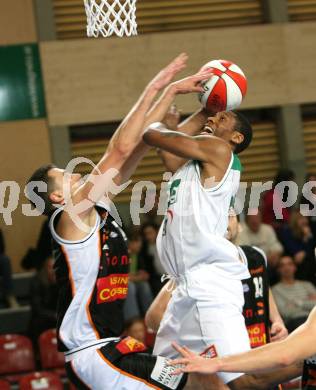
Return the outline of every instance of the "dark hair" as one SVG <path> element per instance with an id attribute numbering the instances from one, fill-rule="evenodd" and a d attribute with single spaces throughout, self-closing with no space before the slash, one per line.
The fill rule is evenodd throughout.
<path id="1" fill-rule="evenodd" d="M 236 122 L 235 131 L 239 132 L 240 133 L 244 136 L 244 140 L 239 144 L 236 144 L 235 147 L 234 154 L 238 154 L 245 150 L 250 144 L 252 140 L 253 133 L 251 125 L 247 118 L 242 114 L 236 110 L 232 111 L 235 116 Z"/>
<path id="2" fill-rule="evenodd" d="M 32 199 L 32 195 L 29 191 L 28 187 L 31 182 L 35 181 L 39 181 L 43 182 L 47 184 L 47 192 L 39 192 L 38 187 L 34 187 L 32 190 L 35 194 L 43 200 L 45 204 L 44 215 L 50 215 L 55 209 L 50 200 L 49 195 L 52 190 L 53 184 L 53 178 L 49 177 L 48 172 L 52 169 L 57 167 L 53 164 L 46 164 L 37 169 L 32 175 L 27 182 L 27 192 L 30 203 L 36 208 L 36 202 Z"/>
<path id="3" fill-rule="evenodd" d="M 291 260 L 292 264 L 296 266 L 296 264 L 293 257 L 289 255 L 282 255 L 280 258 L 279 262 L 277 266 L 277 269 L 280 269 L 281 265 L 282 259 L 285 259 L 286 258 Z"/>
<path id="4" fill-rule="evenodd" d="M 278 171 L 274 179 L 273 184 L 273 188 L 278 184 L 284 181 L 291 181 L 295 179 L 295 174 L 293 170 L 289 169 L 282 169 Z"/>
<path id="5" fill-rule="evenodd" d="M 146 222 L 142 224 L 140 230 L 141 234 L 144 234 L 144 230 L 149 227 L 150 227 L 157 231 L 159 230 L 159 225 L 154 222 Z"/>
<path id="6" fill-rule="evenodd" d="M 142 240 L 142 235 L 140 229 L 138 229 L 134 228 L 136 229 L 131 229 L 131 230 L 127 232 L 127 237 L 129 241 L 135 241 Z"/>

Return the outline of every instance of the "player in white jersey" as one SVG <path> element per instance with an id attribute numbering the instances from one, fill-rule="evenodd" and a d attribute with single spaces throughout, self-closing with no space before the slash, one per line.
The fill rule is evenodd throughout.
<path id="1" fill-rule="evenodd" d="M 175 75 L 185 67 L 187 56 L 183 53 L 161 71 L 148 85 L 131 111 L 113 135 L 103 156 L 86 181 L 82 181 L 79 174 L 70 174 L 52 165 L 42 167 L 35 171 L 28 184 L 29 199 L 37 206 L 44 203 L 46 215 L 51 215 L 50 226 L 54 241 L 55 268 L 59 292 L 57 329 L 59 350 L 65 353 L 67 374 L 78 389 L 108 390 L 117 389 L 137 390 L 142 389 L 179 389 L 183 387 L 186 377 L 179 380 L 171 376 L 165 358 L 139 353 L 144 350 L 142 344 L 133 339 L 120 337 L 123 330 L 123 304 L 127 294 L 129 263 L 128 251 L 122 231 L 112 216 L 107 192 L 111 192 L 112 177 L 108 173 L 115 171 L 114 183 L 118 184 L 127 180 L 149 147 L 142 142 L 142 134 L 146 124 L 161 119 L 174 99 L 177 93 L 184 93 L 201 91 L 200 81 L 211 75 L 202 72 L 191 77 L 169 84 Z M 153 105 L 154 99 L 158 92 L 165 88 L 162 97 Z M 46 183 L 46 192 L 39 186 Z M 101 206 L 100 201 L 105 198 L 106 204 Z"/>
<path id="2" fill-rule="evenodd" d="M 202 111 L 189 120 L 193 126 L 185 125 L 191 135 L 168 130 L 161 124 L 155 124 L 149 127 L 143 138 L 150 145 L 169 153 L 165 159 L 175 172 L 170 182 L 168 209 L 157 240 L 157 244 L 162 263 L 168 273 L 175 278 L 177 285 L 160 326 L 153 353 L 171 358 L 177 356 L 171 345 L 172 340 L 187 346 L 194 351 L 212 356 L 222 356 L 236 352 L 246 351 L 250 348 L 248 335 L 242 314 L 244 300 L 241 280 L 249 277 L 247 266 L 240 260 L 237 248 L 223 237 L 227 229 L 229 208 L 233 204 L 239 185 L 241 165 L 237 155 L 249 146 L 252 138 L 252 129 L 245 117 L 236 112 L 220 112 L 206 120 L 198 135 L 192 135 L 197 132 L 197 125 L 205 120 L 205 115 Z M 236 381 L 241 381 L 241 373 L 221 374 L 222 381 L 233 386 Z"/>

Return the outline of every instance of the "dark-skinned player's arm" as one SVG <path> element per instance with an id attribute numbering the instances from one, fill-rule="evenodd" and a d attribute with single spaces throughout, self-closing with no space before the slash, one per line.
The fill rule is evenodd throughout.
<path id="1" fill-rule="evenodd" d="M 164 285 L 150 306 L 146 313 L 145 318 L 145 322 L 146 326 L 152 330 L 152 331 L 157 332 L 160 325 L 160 323 L 165 312 L 172 295 L 172 291 L 173 291 L 175 287 L 173 281 L 170 281 Z"/>
<path id="2" fill-rule="evenodd" d="M 202 108 L 198 110 L 193 114 L 189 117 L 180 123 L 179 124 L 180 114 L 178 110 L 172 107 L 166 115 L 162 121 L 167 129 L 180 132 L 190 136 L 194 136 L 200 133 L 201 129 L 204 127 L 206 122 L 209 115 L 206 110 Z M 167 171 L 174 173 L 182 166 L 186 163 L 187 159 L 183 158 L 171 153 L 161 149 L 158 149 L 158 152 L 165 166 Z"/>
<path id="3" fill-rule="evenodd" d="M 180 94 L 185 94 L 195 92 L 201 92 L 203 89 L 200 83 L 203 80 L 210 77 L 211 71 L 208 69 L 193 75 L 172 83 L 167 86 L 160 97 L 148 112 L 145 119 L 144 130 L 152 123 L 162 121 L 168 111 L 176 96 Z M 151 147 L 147 145 L 142 139 L 137 146 L 135 151 L 126 162 L 121 172 L 118 182 L 126 182 L 134 171 L 140 161 Z M 194 120 L 191 125 L 188 124 L 184 127 L 189 127 L 198 126 L 193 124 Z"/>
<path id="4" fill-rule="evenodd" d="M 181 347 L 174 344 L 174 346 L 183 357 L 187 353 L 191 354 L 189 358 L 178 359 L 174 360 L 169 364 L 174 365 L 179 364 L 183 366 L 175 371 L 180 372 L 195 372 L 203 374 L 207 374 L 219 372 L 237 372 L 254 373 L 265 372 L 282 368 L 292 365 L 316 354 L 316 308 L 314 308 L 310 314 L 306 322 L 289 335 L 285 340 L 269 344 L 244 353 L 221 358 L 205 359 L 195 355 L 185 347 Z"/>
<path id="5" fill-rule="evenodd" d="M 184 159 L 195 160 L 211 164 L 218 170 L 220 176 L 224 174 L 231 159 L 232 152 L 229 144 L 218 137 L 205 135 L 193 136 L 189 136 L 182 133 L 161 128 L 160 123 L 158 128 L 155 128 L 155 124 L 152 124 L 144 134 L 143 138 L 146 143 L 151 146 L 157 147 Z"/>

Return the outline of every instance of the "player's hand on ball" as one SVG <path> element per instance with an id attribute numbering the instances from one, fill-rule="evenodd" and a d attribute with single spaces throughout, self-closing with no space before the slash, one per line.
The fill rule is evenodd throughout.
<path id="1" fill-rule="evenodd" d="M 284 339 L 288 336 L 288 332 L 283 322 L 273 322 L 271 326 L 271 340 L 272 342 L 276 341 L 280 341 Z"/>
<path id="2" fill-rule="evenodd" d="M 175 104 L 173 104 L 168 111 L 162 121 L 162 122 L 166 127 L 167 128 L 174 131 L 177 131 L 178 125 L 181 117 L 181 113 L 178 109 Z"/>
<path id="3" fill-rule="evenodd" d="M 172 360 L 169 363 L 169 365 L 174 366 L 178 366 L 173 373 L 173 375 L 177 375 L 183 373 L 193 373 L 208 374 L 212 374 L 217 372 L 217 365 L 215 362 L 216 359 L 207 359 L 201 356 L 194 353 L 184 346 L 185 347 L 181 347 L 175 343 L 173 343 L 173 348 L 177 350 L 183 357 L 178 359 Z"/>
<path id="4" fill-rule="evenodd" d="M 183 70 L 186 66 L 188 56 L 186 53 L 182 53 L 178 56 L 170 63 L 157 74 L 155 78 L 151 81 L 150 85 L 154 88 L 159 91 L 163 89 L 172 81 L 176 74 Z"/>
<path id="5" fill-rule="evenodd" d="M 175 93 L 178 94 L 184 94 L 193 92 L 197 92 L 200 93 L 204 91 L 204 89 L 201 83 L 206 80 L 210 78 L 213 74 L 211 69 L 210 68 L 206 68 L 193 75 L 172 83 L 172 89 L 173 87 Z"/>

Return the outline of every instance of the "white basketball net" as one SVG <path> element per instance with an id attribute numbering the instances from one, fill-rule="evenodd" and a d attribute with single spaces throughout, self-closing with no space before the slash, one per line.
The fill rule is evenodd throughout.
<path id="1" fill-rule="evenodd" d="M 136 10 L 136 0 L 84 0 L 85 7 L 87 18 L 87 33 L 88 37 L 98 37 L 100 33 L 104 37 L 108 37 L 114 34 L 120 37 L 125 36 L 137 35 Z"/>

